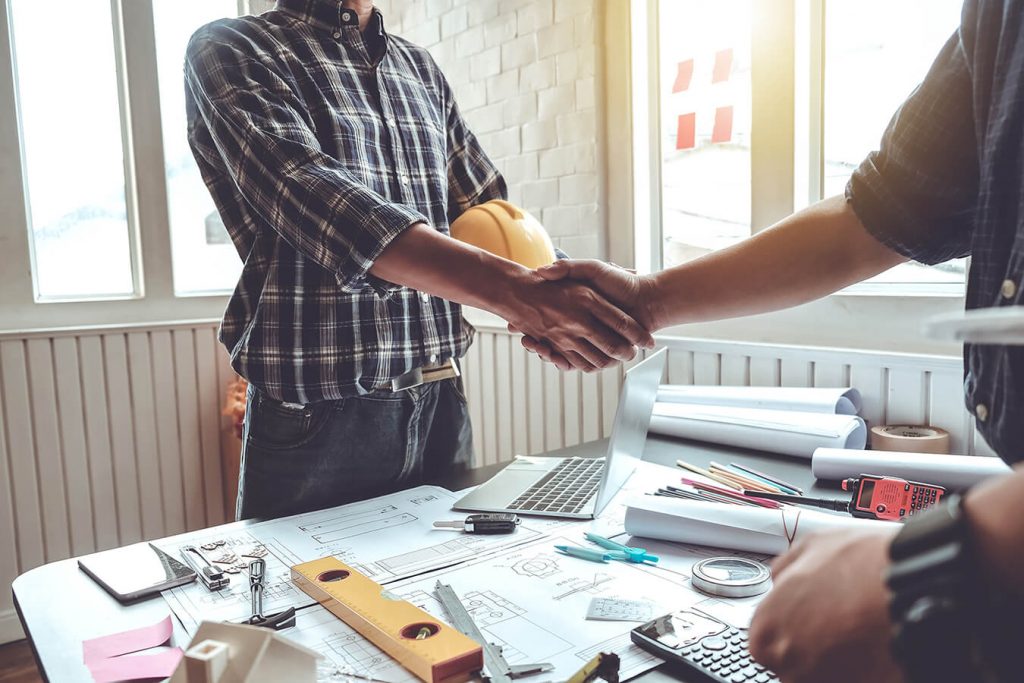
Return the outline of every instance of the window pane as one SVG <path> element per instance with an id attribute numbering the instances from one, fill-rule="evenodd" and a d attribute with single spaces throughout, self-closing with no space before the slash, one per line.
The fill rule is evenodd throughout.
<path id="1" fill-rule="evenodd" d="M 942 46 L 959 24 L 962 0 L 828 0 L 825 14 L 824 163 L 823 194 L 830 196 L 843 193 L 850 175 L 870 151 L 878 148 L 882 134 L 895 111 L 922 80 Z M 930 268 L 913 263 L 900 266 L 878 277 L 875 281 L 904 283 L 925 282 L 963 284 L 965 261 L 958 260 Z"/>
<path id="2" fill-rule="evenodd" d="M 698 0 L 663 0 L 659 5 L 662 167 L 663 266 L 672 266 L 732 244 L 750 235 L 750 224 L 751 0 L 722 0 L 714 3 Z"/>
<path id="3" fill-rule="evenodd" d="M 124 152 L 110 0 L 78 0 L 59 4 L 59 21 L 54 18 L 54 4 L 35 0 L 11 0 L 18 97 L 37 296 L 41 298 L 70 298 L 132 295 L 135 291 L 126 205 Z"/>
<path id="4" fill-rule="evenodd" d="M 204 24 L 219 18 L 237 15 L 236 0 L 204 0 L 200 2 L 182 2 L 178 0 L 154 0 L 154 13 L 166 178 L 169 207 L 175 292 L 180 295 L 221 292 L 233 290 L 241 270 L 241 261 L 226 232 L 193 158 L 187 140 L 183 77 L 183 59 L 188 40 L 194 31 Z"/>

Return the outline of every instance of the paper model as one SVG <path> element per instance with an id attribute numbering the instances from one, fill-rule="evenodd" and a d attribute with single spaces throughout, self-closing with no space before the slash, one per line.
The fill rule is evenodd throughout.
<path id="1" fill-rule="evenodd" d="M 315 683 L 317 676 L 317 660 L 321 657 L 318 653 L 283 637 L 273 630 L 247 625 L 204 621 L 200 625 L 181 662 L 171 679 L 171 683 L 275 683 L 286 680 L 295 683 Z"/>

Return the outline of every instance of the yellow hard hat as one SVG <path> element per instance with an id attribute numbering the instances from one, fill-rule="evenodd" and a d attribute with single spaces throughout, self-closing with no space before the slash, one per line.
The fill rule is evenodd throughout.
<path id="1" fill-rule="evenodd" d="M 531 214 L 504 200 L 492 200 L 468 209 L 454 221 L 451 227 L 451 235 L 455 238 L 532 269 L 552 263 L 556 260 L 554 248 L 546 230 Z"/>

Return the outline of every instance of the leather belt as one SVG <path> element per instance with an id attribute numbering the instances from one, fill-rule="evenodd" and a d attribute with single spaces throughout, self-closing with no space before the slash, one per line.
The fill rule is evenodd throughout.
<path id="1" fill-rule="evenodd" d="M 426 365 L 409 371 L 391 380 L 392 391 L 396 392 L 403 391 L 418 386 L 447 379 L 459 377 L 461 373 L 454 359 L 449 359 L 440 363 Z"/>

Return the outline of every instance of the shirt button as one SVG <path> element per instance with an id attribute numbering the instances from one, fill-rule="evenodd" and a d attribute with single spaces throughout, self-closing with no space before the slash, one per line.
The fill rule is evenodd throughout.
<path id="1" fill-rule="evenodd" d="M 420 297 L 423 303 L 429 303 L 430 299 L 430 295 L 426 293 L 420 293 Z"/>
<path id="2" fill-rule="evenodd" d="M 403 174 L 401 177 L 401 182 L 404 186 L 409 184 L 409 178 L 407 175 Z"/>
<path id="3" fill-rule="evenodd" d="M 429 361 L 432 365 L 433 364 L 437 362 L 437 354 L 431 354 L 429 357 Z"/>
<path id="4" fill-rule="evenodd" d="M 341 38 L 341 33 L 339 32 L 335 32 L 332 34 L 333 38 L 337 40 Z"/>
<path id="5" fill-rule="evenodd" d="M 1001 293 L 1004 299 L 1008 300 L 1013 299 L 1017 291 L 1017 287 L 1014 281 L 1010 279 L 1003 280 L 1001 287 Z"/>
<path id="6" fill-rule="evenodd" d="M 978 420 L 982 422 L 986 422 L 989 412 L 988 408 L 984 403 L 980 403 L 975 406 L 975 414 Z"/>
<path id="7" fill-rule="evenodd" d="M 346 11 L 341 14 L 341 16 L 342 20 L 346 22 L 350 21 L 351 19 L 351 13 L 347 11 Z"/>

